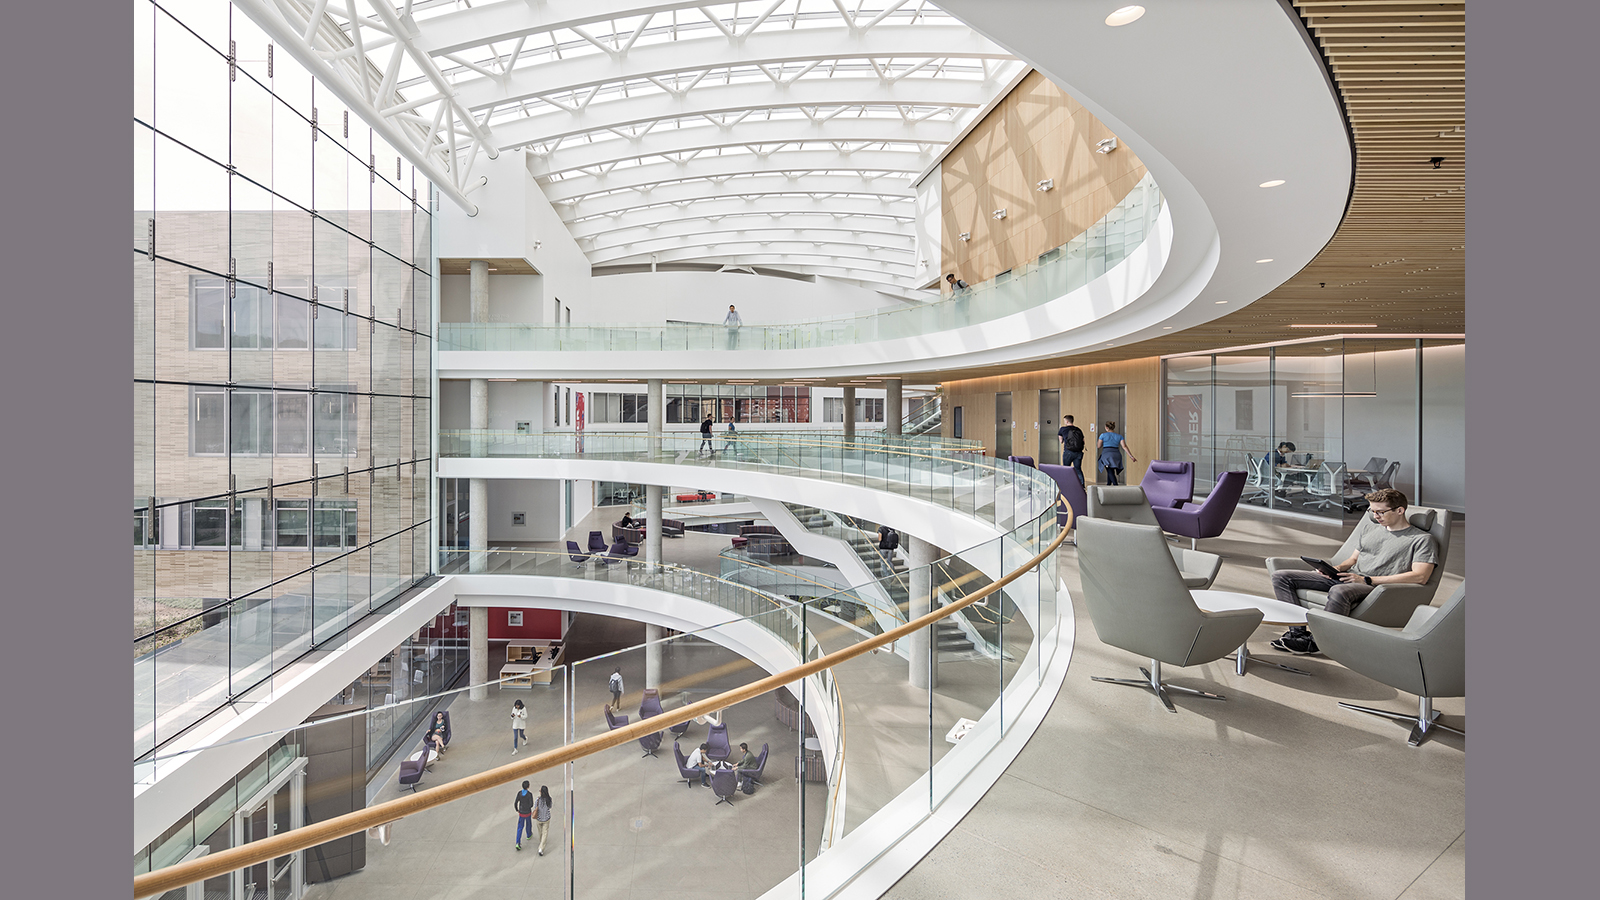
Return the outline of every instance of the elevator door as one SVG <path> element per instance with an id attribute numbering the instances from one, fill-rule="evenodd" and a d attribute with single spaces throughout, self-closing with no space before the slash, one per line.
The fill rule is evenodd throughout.
<path id="1" fill-rule="evenodd" d="M 1041 464 L 1061 464 L 1061 449 L 1056 430 L 1060 427 L 1060 390 L 1040 390 L 1038 399 L 1039 407 L 1038 437 L 1039 443 L 1039 457 L 1037 461 Z"/>
<path id="2" fill-rule="evenodd" d="M 1097 483 L 1105 483 L 1105 471 L 1098 461 L 1098 435 L 1104 431 L 1108 421 L 1116 423 L 1117 433 L 1127 437 L 1125 415 L 1126 385 L 1102 385 L 1097 388 L 1095 432 L 1089 437 L 1090 451 L 1095 453 L 1096 459 L 1095 469 Z"/>
<path id="3" fill-rule="evenodd" d="M 1012 445 L 1012 432 L 1014 424 L 1012 420 L 1012 396 L 1010 392 L 1001 392 L 995 394 L 995 458 L 1004 459 L 1013 454 Z"/>

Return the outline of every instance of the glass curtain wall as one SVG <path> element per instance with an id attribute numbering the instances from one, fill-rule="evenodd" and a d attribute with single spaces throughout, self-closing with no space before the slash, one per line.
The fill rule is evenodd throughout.
<path id="1" fill-rule="evenodd" d="M 1365 508 L 1364 494 L 1379 486 L 1401 489 L 1413 503 L 1465 511 L 1464 341 L 1456 336 L 1435 339 L 1332 337 L 1235 351 L 1183 355 L 1164 359 L 1164 458 L 1195 462 L 1197 491 L 1206 492 L 1224 470 L 1248 474 L 1242 502 L 1346 520 Z"/>
<path id="2" fill-rule="evenodd" d="M 134 268 L 135 356 L 135 759 L 315 647 L 337 646 L 349 624 L 397 595 L 428 572 L 432 257 L 431 185 L 228 3 L 155 4 L 136 0 Z"/>

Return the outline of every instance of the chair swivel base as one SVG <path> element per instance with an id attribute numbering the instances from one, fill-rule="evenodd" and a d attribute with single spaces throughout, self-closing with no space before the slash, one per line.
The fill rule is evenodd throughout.
<path id="1" fill-rule="evenodd" d="M 1412 747 L 1419 746 L 1431 737 L 1435 729 L 1442 729 L 1464 737 L 1464 731 L 1452 728 L 1439 723 L 1440 713 L 1432 709 L 1431 698 L 1423 697 L 1419 700 L 1418 714 L 1415 716 L 1343 702 L 1339 702 L 1340 707 L 1367 714 L 1409 723 L 1412 727 L 1407 743 Z"/>
<path id="2" fill-rule="evenodd" d="M 1195 689 L 1167 684 L 1161 681 L 1161 662 L 1151 659 L 1151 669 L 1140 668 L 1141 673 L 1145 676 L 1144 680 L 1119 679 L 1096 676 L 1091 676 L 1092 681 L 1140 687 L 1153 691 L 1170 712 L 1176 713 L 1176 709 L 1167 693 L 1170 690 L 1207 699 L 1224 700 L 1225 696 Z"/>
<path id="3" fill-rule="evenodd" d="M 733 802 L 731 794 L 730 796 L 719 796 L 719 798 L 714 805 L 719 805 L 725 803 L 732 805 Z"/>
<path id="4" fill-rule="evenodd" d="M 1241 676 L 1245 674 L 1247 665 L 1252 661 L 1277 667 L 1286 671 L 1311 677 L 1313 673 L 1268 659 L 1256 657 L 1251 654 L 1246 645 L 1241 644 L 1236 653 L 1236 674 Z"/>

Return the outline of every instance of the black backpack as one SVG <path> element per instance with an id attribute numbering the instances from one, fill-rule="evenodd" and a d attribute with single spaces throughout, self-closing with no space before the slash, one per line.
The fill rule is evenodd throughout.
<path id="1" fill-rule="evenodd" d="M 1085 448 L 1084 436 L 1082 430 L 1074 426 L 1067 426 L 1067 430 L 1064 438 L 1064 446 L 1067 451 L 1076 452 L 1082 452 Z"/>

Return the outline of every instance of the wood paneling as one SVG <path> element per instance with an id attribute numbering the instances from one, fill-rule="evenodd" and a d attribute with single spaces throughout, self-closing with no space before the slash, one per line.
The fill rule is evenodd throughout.
<path id="1" fill-rule="evenodd" d="M 1122 147 L 1107 155 L 1095 152 L 1095 143 L 1114 134 L 1088 111 L 1037 72 L 1030 72 L 945 158 L 942 164 L 941 251 L 946 270 L 973 284 L 1032 260 L 1086 230 L 1122 199 L 1146 172 L 1134 153 Z M 1052 179 L 1055 187 L 1046 193 L 1035 190 L 1038 181 Z M 993 211 L 1004 208 L 1008 213 L 1004 220 L 992 219 Z M 971 241 L 958 240 L 962 232 L 970 233 Z"/>
<path id="2" fill-rule="evenodd" d="M 1147 358 L 944 382 L 943 435 L 953 437 L 953 407 L 963 406 L 964 438 L 983 441 L 993 455 L 996 392 L 1012 392 L 1013 430 L 1013 454 L 1040 457 L 1041 440 L 1053 445 L 1060 422 L 1042 423 L 1038 421 L 1038 391 L 1050 389 L 1060 390 L 1060 416 L 1073 415 L 1087 437 L 1085 474 L 1092 483 L 1094 476 L 1092 457 L 1095 434 L 1088 426 L 1096 414 L 1096 388 L 1101 385 L 1126 385 L 1126 421 L 1122 431 L 1138 462 L 1128 464 L 1126 474 L 1133 484 L 1143 477 L 1148 460 L 1158 457 L 1160 450 L 1160 358 Z"/>
<path id="3" fill-rule="evenodd" d="M 540 274 L 527 260 L 515 258 L 495 258 L 486 260 L 491 268 L 499 274 Z M 441 275 L 470 275 L 470 258 L 440 258 L 439 262 Z"/>

